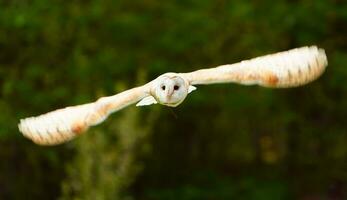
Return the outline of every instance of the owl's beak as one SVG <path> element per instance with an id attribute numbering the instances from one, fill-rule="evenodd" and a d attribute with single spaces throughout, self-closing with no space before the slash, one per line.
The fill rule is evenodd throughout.
<path id="1" fill-rule="evenodd" d="M 168 88 L 167 93 L 166 95 L 168 100 L 170 99 L 174 91 L 173 89 L 169 89 Z"/>

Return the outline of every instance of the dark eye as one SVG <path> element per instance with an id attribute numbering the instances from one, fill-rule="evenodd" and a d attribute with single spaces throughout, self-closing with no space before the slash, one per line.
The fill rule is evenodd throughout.
<path id="1" fill-rule="evenodd" d="M 161 89 L 164 90 L 166 90 L 164 89 L 166 88 L 164 84 L 162 87 L 161 85 Z"/>
<path id="2" fill-rule="evenodd" d="M 174 90 L 178 90 L 179 88 L 178 84 L 177 86 L 176 84 L 174 87 Z"/>

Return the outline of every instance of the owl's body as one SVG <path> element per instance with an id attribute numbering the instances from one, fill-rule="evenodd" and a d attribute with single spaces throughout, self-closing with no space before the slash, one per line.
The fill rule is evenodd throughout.
<path id="1" fill-rule="evenodd" d="M 243 61 L 235 64 L 225 65 L 214 68 L 198 70 L 190 73 L 167 73 L 146 84 L 109 97 L 103 97 L 93 103 L 64 108 L 42 115 L 21 120 L 19 127 L 20 131 L 28 138 L 38 144 L 45 145 L 53 145 L 62 143 L 70 140 L 85 131 L 91 126 L 97 125 L 106 119 L 108 115 L 136 102 L 138 107 L 157 103 L 168 106 L 175 107 L 182 103 L 190 92 L 196 89 L 193 85 L 205 84 L 226 83 L 232 82 L 247 85 L 252 85 L 256 84 L 264 87 L 277 88 L 297 87 L 308 83 L 318 78 L 324 71 L 328 63 L 324 50 L 313 46 L 311 47 L 304 47 Z"/>

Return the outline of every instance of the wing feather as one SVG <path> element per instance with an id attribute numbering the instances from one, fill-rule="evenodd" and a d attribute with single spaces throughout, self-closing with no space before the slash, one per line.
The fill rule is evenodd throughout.
<path id="1" fill-rule="evenodd" d="M 310 82 L 318 78 L 324 71 L 328 63 L 326 55 L 323 49 L 320 49 L 315 46 L 303 47 L 282 52 L 259 57 L 233 64 L 225 65 L 214 68 L 198 70 L 190 73 L 182 73 L 181 75 L 187 79 L 192 85 L 199 84 L 203 84 L 224 83 L 231 82 L 248 85 L 252 85 L 257 84 L 266 87 L 282 88 L 299 86 Z"/>
<path id="2" fill-rule="evenodd" d="M 299 86 L 310 82 L 318 78 L 324 71 L 328 63 L 324 50 L 320 49 L 315 46 L 303 47 L 265 56 L 259 57 L 233 64 L 225 65 L 214 68 L 198 70 L 190 73 L 181 73 L 177 74 L 188 81 L 190 85 L 203 84 L 224 83 L 231 82 L 248 85 L 252 85 L 256 84 L 266 87 L 282 88 Z M 113 96 L 101 98 L 95 102 L 87 104 L 69 107 L 50 112 L 36 117 L 32 117 L 21 120 L 18 126 L 23 135 L 38 144 L 45 145 L 54 145 L 66 142 L 81 134 L 91 126 L 99 124 L 107 118 L 110 114 L 150 96 L 151 82 L 146 85 L 128 90 Z"/>
<path id="3" fill-rule="evenodd" d="M 36 117 L 30 117 L 25 119 L 21 119 L 18 126 L 23 135 L 35 143 L 42 145 L 57 145 L 71 140 L 85 131 L 91 126 L 99 124 L 106 119 L 108 115 L 138 101 L 147 96 L 147 85 L 141 87 L 135 88 L 110 97 L 104 97 L 95 102 L 82 105 L 74 106 L 56 110 Z"/>

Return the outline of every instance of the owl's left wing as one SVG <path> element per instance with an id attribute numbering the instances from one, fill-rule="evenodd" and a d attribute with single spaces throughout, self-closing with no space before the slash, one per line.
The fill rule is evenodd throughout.
<path id="1" fill-rule="evenodd" d="M 233 64 L 225 65 L 214 68 L 198 70 L 193 72 L 179 74 L 183 77 L 192 85 L 201 84 L 226 83 L 231 82 L 248 85 L 252 85 L 256 84 L 261 86 L 268 87 L 279 88 L 294 87 L 306 84 L 318 78 L 324 71 L 328 63 L 326 55 L 323 49 L 320 49 L 315 46 L 303 47 L 255 58 L 237 63 Z"/>
<path id="2" fill-rule="evenodd" d="M 149 84 L 128 90 L 110 97 L 103 97 L 92 103 L 68 107 L 50 112 L 36 117 L 32 117 L 20 120 L 18 127 L 25 137 L 29 138 L 34 142 L 41 145 L 54 145 L 66 142 L 81 134 L 91 126 L 96 125 L 104 121 L 108 116 L 108 115 L 149 96 Z"/>

